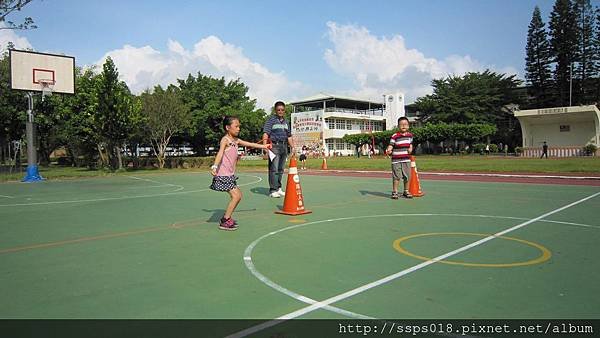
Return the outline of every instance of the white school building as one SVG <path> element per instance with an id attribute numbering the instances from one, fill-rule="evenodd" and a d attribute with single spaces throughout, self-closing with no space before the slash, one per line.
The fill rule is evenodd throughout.
<path id="1" fill-rule="evenodd" d="M 513 113 L 520 123 L 523 137 L 523 156 L 530 157 L 541 157 L 543 141 L 548 144 L 548 156 L 553 157 L 583 156 L 582 148 L 588 144 L 600 145 L 600 112 L 595 105 L 584 106 L 562 107 L 526 110 L 518 110 Z"/>
<path id="2" fill-rule="evenodd" d="M 394 129 L 397 125 L 397 119 L 402 116 L 406 116 L 405 109 L 404 95 L 400 93 L 382 95 L 382 100 L 378 102 L 322 93 L 290 103 L 293 108 L 291 120 L 292 134 L 295 140 L 296 147 L 301 148 L 303 144 L 313 151 L 323 151 L 329 156 L 335 155 L 344 156 L 356 154 L 355 146 L 342 141 L 342 137 L 347 134 L 353 134 L 375 132 Z M 416 117 L 409 117 L 409 120 L 413 121 Z"/>

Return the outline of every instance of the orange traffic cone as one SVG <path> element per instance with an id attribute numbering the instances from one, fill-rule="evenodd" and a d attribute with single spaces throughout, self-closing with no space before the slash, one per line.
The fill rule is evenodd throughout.
<path id="1" fill-rule="evenodd" d="M 324 155 L 322 163 L 321 170 L 326 170 L 328 169 L 326 157 Z"/>
<path id="2" fill-rule="evenodd" d="M 290 162 L 284 202 L 282 210 L 277 211 L 274 213 L 289 215 L 299 215 L 311 213 L 312 211 L 304 209 L 304 202 L 297 167 L 297 162 L 295 156 L 291 156 Z"/>
<path id="3" fill-rule="evenodd" d="M 414 156 L 410 156 L 411 169 L 411 173 L 409 183 L 409 193 L 415 197 L 420 197 L 424 196 L 424 192 L 421 189 L 416 166 L 415 158 Z"/>

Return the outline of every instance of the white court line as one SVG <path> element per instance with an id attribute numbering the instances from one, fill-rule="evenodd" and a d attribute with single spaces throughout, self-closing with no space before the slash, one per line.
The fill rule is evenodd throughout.
<path id="1" fill-rule="evenodd" d="M 170 192 L 175 192 L 180 191 L 184 189 L 184 187 L 180 185 L 178 185 L 167 183 L 157 181 L 149 179 L 141 178 L 134 176 L 125 176 L 127 177 L 138 180 L 154 183 L 160 184 L 164 186 L 170 186 L 178 188 L 178 189 Z"/>
<path id="2" fill-rule="evenodd" d="M 185 194 L 206 191 L 211 190 L 208 188 L 203 189 L 173 192 L 156 194 L 142 195 L 126 196 L 116 197 L 102 198 L 92 199 L 76 200 L 58 201 L 42 202 L 26 203 L 4 204 L 0 204 L 0 207 L 25 206 L 42 205 L 65 204 L 71 203 L 94 202 L 116 200 L 120 200 L 142 198 L 156 197 L 165 196 Z M 261 182 L 262 178 L 257 176 L 251 175 L 238 175 L 243 178 L 243 176 L 257 178 L 258 180 L 247 183 L 237 185 L 239 186 L 244 186 L 253 184 Z"/>
<path id="3" fill-rule="evenodd" d="M 418 172 L 421 174 L 427 175 L 450 176 L 472 176 L 495 177 L 522 178 L 542 178 L 565 179 L 592 180 L 600 180 L 600 176 L 575 176 L 553 175 L 538 175 L 516 174 L 510 174 L 488 173 L 456 173 L 434 172 Z"/>
<path id="4" fill-rule="evenodd" d="M 407 269 L 401 271 L 362 286 L 313 304 L 271 320 L 227 336 L 229 338 L 243 337 L 281 323 L 282 321 L 296 318 L 343 300 L 354 296 L 363 292 L 399 278 L 426 267 L 430 265 L 485 243 L 491 240 L 526 226 L 542 219 L 546 217 L 564 210 L 600 195 L 599 192 L 564 206 L 551 211 L 532 219 L 469 244 L 457 249 L 441 255 Z M 247 257 L 244 257 L 245 262 Z M 283 229 L 276 232 L 285 230 Z"/>
<path id="5" fill-rule="evenodd" d="M 424 175 L 451 176 L 472 176 L 495 177 L 522 178 L 542 178 L 565 179 L 590 180 L 600 180 L 600 176 L 576 176 L 554 175 L 539 175 L 517 174 L 488 173 L 479 173 L 457 172 L 426 172 L 420 171 L 417 173 Z M 328 171 L 320 170 L 314 170 L 317 172 L 321 171 L 324 172 L 351 173 L 353 172 L 358 173 L 385 173 L 388 171 L 366 170 L 326 170 Z"/>
<path id="6" fill-rule="evenodd" d="M 0 195 L 0 197 L 9 198 L 10 199 L 14 199 L 14 197 L 6 195 Z"/>
<path id="7" fill-rule="evenodd" d="M 466 214 L 459 214 L 438 213 L 434 214 L 400 214 L 372 215 L 349 217 L 316 221 L 289 226 L 276 231 L 271 232 L 260 237 L 250 244 L 246 249 L 244 253 L 244 262 L 246 266 L 253 275 L 262 282 L 273 289 L 299 301 L 309 304 L 314 304 L 319 302 L 290 290 L 274 282 L 260 272 L 254 265 L 252 258 L 252 253 L 257 244 L 264 239 L 282 232 L 310 225 L 328 222 L 334 222 L 342 220 L 348 220 L 385 217 L 396 217 L 401 216 L 405 217 L 424 216 L 459 217 L 471 217 L 520 220 L 531 220 L 528 218 L 505 216 Z M 323 309 L 352 318 L 361 319 L 377 319 L 365 315 L 356 313 L 329 305 L 326 305 Z M 553 223 L 600 229 L 600 226 L 591 225 L 568 222 L 547 220 L 540 220 L 540 222 Z"/>

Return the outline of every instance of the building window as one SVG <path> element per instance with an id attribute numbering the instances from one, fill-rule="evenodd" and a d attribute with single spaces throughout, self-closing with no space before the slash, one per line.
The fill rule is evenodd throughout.
<path id="1" fill-rule="evenodd" d="M 334 144 L 333 139 L 327 139 L 326 142 L 328 150 L 334 150 Z"/>
<path id="2" fill-rule="evenodd" d="M 335 120 L 331 118 L 326 118 L 325 121 L 326 125 L 327 123 L 327 128 L 330 129 L 334 129 L 334 126 Z"/>
<path id="3" fill-rule="evenodd" d="M 340 130 L 346 129 L 345 122 L 345 120 L 340 119 L 336 119 L 335 122 L 335 129 Z"/>

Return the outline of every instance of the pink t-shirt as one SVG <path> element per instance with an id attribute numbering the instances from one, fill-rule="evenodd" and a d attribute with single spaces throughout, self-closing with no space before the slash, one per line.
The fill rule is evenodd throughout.
<path id="1" fill-rule="evenodd" d="M 224 151 L 222 159 L 217 171 L 217 176 L 231 176 L 235 174 L 235 170 L 238 157 L 238 146 L 237 142 L 232 140 L 226 136 L 227 140 L 229 141 L 225 150 Z"/>

